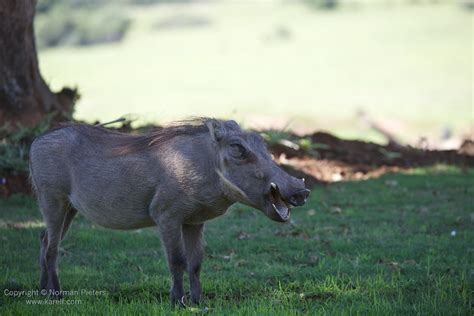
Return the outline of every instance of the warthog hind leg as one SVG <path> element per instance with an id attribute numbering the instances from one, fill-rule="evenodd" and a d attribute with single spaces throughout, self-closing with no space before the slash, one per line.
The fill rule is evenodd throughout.
<path id="1" fill-rule="evenodd" d="M 57 297 L 56 293 L 60 290 L 60 284 L 57 271 L 57 261 L 59 246 L 60 242 L 64 237 L 74 217 L 78 213 L 75 209 L 68 207 L 66 203 L 61 200 L 43 197 L 40 197 L 39 201 L 40 205 L 46 225 L 46 230 L 43 231 L 40 236 L 40 266 L 41 270 L 40 285 L 40 289 L 44 289 L 48 291 L 47 293 Z"/>

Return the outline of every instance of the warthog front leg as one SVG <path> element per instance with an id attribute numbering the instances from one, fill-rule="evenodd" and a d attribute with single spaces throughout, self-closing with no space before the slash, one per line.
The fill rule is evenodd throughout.
<path id="1" fill-rule="evenodd" d="M 201 266 L 203 255 L 203 247 L 202 240 L 204 224 L 198 225 L 183 225 L 183 235 L 187 261 L 187 268 L 189 276 L 190 285 L 191 293 L 191 302 L 195 304 L 199 304 L 201 297 L 202 293 L 200 281 L 200 274 Z"/>
<path id="2" fill-rule="evenodd" d="M 158 220 L 158 227 L 161 238 L 167 257 L 169 269 L 172 276 L 172 285 L 170 293 L 171 304 L 174 305 L 178 304 L 184 305 L 183 275 L 186 268 L 186 259 L 182 235 L 182 229 L 181 224 L 169 221 Z"/>

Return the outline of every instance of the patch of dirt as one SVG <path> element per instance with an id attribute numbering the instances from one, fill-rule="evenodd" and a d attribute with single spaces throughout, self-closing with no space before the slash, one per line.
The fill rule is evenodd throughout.
<path id="1" fill-rule="evenodd" d="M 362 164 L 352 164 L 334 160 L 322 159 L 316 159 L 309 157 L 305 157 L 301 158 L 295 158 L 283 160 L 281 158 L 278 162 L 282 168 L 291 174 L 299 178 L 304 177 L 308 187 L 312 187 L 319 182 L 336 182 L 346 180 L 364 180 L 380 176 L 389 172 L 396 172 L 407 168 L 403 168 L 396 166 L 370 166 Z"/>
<path id="2" fill-rule="evenodd" d="M 325 183 L 349 180 L 364 180 L 380 176 L 388 172 L 396 172 L 422 166 L 431 166 L 439 163 L 458 166 L 463 168 L 474 167 L 474 144 L 472 140 L 465 140 L 459 150 L 425 150 L 408 146 L 402 146 L 394 144 L 383 145 L 355 140 L 344 140 L 322 131 L 304 136 L 291 135 L 290 140 L 268 145 L 269 149 L 274 156 L 277 163 L 285 170 L 293 176 L 306 179 L 306 184 L 310 188 L 319 183 Z M 32 194 L 31 188 L 27 173 L 0 171 L 0 196 L 5 197 L 15 193 Z M 309 140 L 311 145 L 309 150 L 304 150 L 297 144 L 302 140 Z M 124 132 L 138 132 L 125 124 L 117 130 Z M 138 130 L 141 132 L 151 130 L 151 126 Z"/>
<path id="3" fill-rule="evenodd" d="M 27 173 L 7 172 L 0 175 L 0 197 L 7 197 L 11 195 L 16 193 L 20 193 L 28 195 L 32 195 L 32 191 L 29 179 Z"/>
<path id="4" fill-rule="evenodd" d="M 322 131 L 301 137 L 292 134 L 290 145 L 287 141 L 268 146 L 278 163 L 286 170 L 295 176 L 300 177 L 304 176 L 309 187 L 319 182 L 333 182 L 345 180 L 363 180 L 379 176 L 388 172 L 396 172 L 416 167 L 429 166 L 441 163 L 463 167 L 474 167 L 474 156 L 472 148 L 472 141 L 466 140 L 459 150 L 425 150 L 408 146 L 402 146 L 394 144 L 383 145 L 355 140 L 344 140 Z M 297 144 L 301 139 L 310 140 L 311 146 L 315 149 L 303 150 Z"/>

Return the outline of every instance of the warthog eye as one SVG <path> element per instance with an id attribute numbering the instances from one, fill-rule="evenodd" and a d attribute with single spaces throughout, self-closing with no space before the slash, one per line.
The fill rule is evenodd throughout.
<path id="1" fill-rule="evenodd" d="M 248 155 L 248 152 L 245 147 L 238 143 L 233 143 L 229 145 L 231 149 L 230 151 L 231 155 L 235 158 L 241 159 L 245 159 Z"/>

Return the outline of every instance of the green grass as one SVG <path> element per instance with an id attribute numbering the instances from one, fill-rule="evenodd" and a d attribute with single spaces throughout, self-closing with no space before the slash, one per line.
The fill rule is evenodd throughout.
<path id="1" fill-rule="evenodd" d="M 333 314 L 388 315 L 472 315 L 474 243 L 473 215 L 474 171 L 442 167 L 416 170 L 405 174 L 393 174 L 371 181 L 338 183 L 314 189 L 307 205 L 294 211 L 292 224 L 278 224 L 270 221 L 259 212 L 238 206 L 223 217 L 208 223 L 206 234 L 207 246 L 202 278 L 206 300 L 202 309 L 178 309 L 173 313 L 182 314 L 206 313 L 216 315 L 229 314 L 252 315 Z M 152 229 L 125 232 L 108 230 L 93 226 L 81 217 L 76 219 L 67 238 L 61 246 L 60 275 L 64 290 L 94 289 L 108 294 L 99 296 L 79 295 L 67 296 L 66 301 L 81 300 L 80 305 L 34 306 L 26 304 L 27 297 L 12 298 L 5 295 L 4 289 L 28 290 L 37 288 L 39 271 L 37 262 L 41 219 L 34 200 L 17 196 L 0 201 L 1 231 L 0 253 L 1 283 L 0 307 L 2 315 L 19 314 L 103 314 L 134 315 L 138 313 L 155 314 L 171 314 L 168 302 L 169 275 L 158 237 Z"/>
<path id="2" fill-rule="evenodd" d="M 162 122 L 194 115 L 232 117 L 249 126 L 283 126 L 290 122 L 290 128 L 302 131 L 328 129 L 341 136 L 379 140 L 379 136 L 362 126 L 355 117 L 356 110 L 362 107 L 378 119 L 382 119 L 400 137 L 412 141 L 421 136 L 439 136 L 443 127 L 451 126 L 456 133 L 468 130 L 472 117 L 472 71 L 473 15 L 454 1 L 428 5 L 384 5 L 384 1 L 351 2 L 334 11 L 312 10 L 304 5 L 283 1 L 263 1 L 257 2 L 229 1 L 179 5 L 167 4 L 130 9 L 126 11 L 133 20 L 130 31 L 122 43 L 82 48 L 59 48 L 40 51 L 39 57 L 42 74 L 55 90 L 67 85 L 78 86 L 82 96 L 75 113 L 78 119 L 107 121 L 130 113 L 141 122 Z M 154 25 L 171 20 L 188 20 L 197 18 L 209 22 L 203 26 L 166 29 L 155 29 Z"/>

